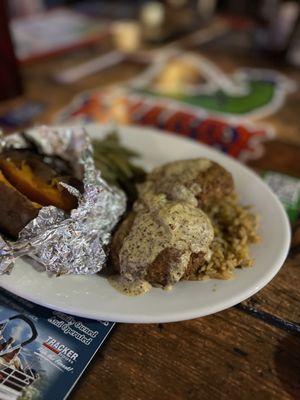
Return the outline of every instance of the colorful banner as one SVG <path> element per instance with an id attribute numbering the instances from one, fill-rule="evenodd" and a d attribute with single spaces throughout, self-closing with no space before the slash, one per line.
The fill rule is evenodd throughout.
<path id="1" fill-rule="evenodd" d="M 82 124 L 94 122 L 105 123 L 112 121 L 122 124 L 133 124 L 145 126 L 152 126 L 169 132 L 173 132 L 196 140 L 211 146 L 243 161 L 260 157 L 263 151 L 262 143 L 274 136 L 273 130 L 268 125 L 237 121 L 233 119 L 226 119 L 210 116 L 205 112 L 177 104 L 169 100 L 148 98 L 129 92 L 125 89 L 108 88 L 108 89 L 83 93 L 74 99 L 70 106 L 61 111 L 56 119 L 56 123 L 75 123 Z"/>

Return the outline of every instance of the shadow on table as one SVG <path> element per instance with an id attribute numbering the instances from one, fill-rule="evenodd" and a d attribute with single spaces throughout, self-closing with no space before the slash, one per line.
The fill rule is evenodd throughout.
<path id="1" fill-rule="evenodd" d="M 274 357 L 274 363 L 277 376 L 281 383 L 284 390 L 295 400 L 300 398 L 300 335 L 290 334 L 284 337 L 278 344 Z"/>

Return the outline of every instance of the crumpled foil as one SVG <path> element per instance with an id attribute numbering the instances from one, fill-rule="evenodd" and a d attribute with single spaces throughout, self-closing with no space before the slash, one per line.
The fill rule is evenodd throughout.
<path id="1" fill-rule="evenodd" d="M 101 174 L 95 167 L 93 159 L 93 150 L 88 136 L 83 129 L 60 128 L 58 130 L 44 126 L 26 133 L 26 140 L 20 133 L 0 138 L 0 152 L 6 148 L 28 148 L 28 141 L 34 143 L 43 154 L 60 156 L 71 163 L 76 175 L 83 180 L 84 190 L 83 195 L 76 189 L 64 183 L 61 183 L 66 189 L 78 198 L 78 207 L 69 214 L 53 206 L 42 207 L 36 218 L 29 223 L 20 233 L 18 241 L 10 242 L 0 236 L 0 274 L 9 273 L 18 257 L 28 256 L 43 265 L 47 271 L 58 275 L 65 274 L 93 274 L 99 272 L 105 263 L 107 257 L 106 248 L 109 243 L 112 230 L 118 222 L 126 208 L 126 197 L 123 191 L 109 185 L 101 178 Z"/>

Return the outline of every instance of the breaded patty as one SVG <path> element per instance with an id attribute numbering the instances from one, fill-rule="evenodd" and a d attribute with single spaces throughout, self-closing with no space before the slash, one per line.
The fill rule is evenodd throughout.
<path id="1" fill-rule="evenodd" d="M 226 197 L 231 195 L 234 189 L 234 183 L 231 174 L 218 164 L 212 161 L 205 159 L 195 159 L 191 160 L 176 161 L 154 169 L 147 177 L 146 182 L 139 187 L 140 195 L 142 198 L 144 192 L 152 191 L 156 193 L 164 193 L 169 200 L 173 200 L 186 201 L 200 208 L 205 208 L 210 207 L 219 202 Z"/>
<path id="2" fill-rule="evenodd" d="M 167 200 L 165 195 L 149 195 L 145 203 L 141 201 L 135 205 L 134 209 L 119 226 L 113 237 L 111 245 L 111 259 L 114 270 L 129 279 L 141 279 L 145 280 L 154 286 L 161 286 L 166 287 L 171 286 L 178 281 L 187 273 L 195 272 L 199 265 L 210 252 L 209 246 L 213 239 L 213 229 L 209 219 L 201 210 L 187 203 Z"/>
<path id="3" fill-rule="evenodd" d="M 154 286 L 167 286 L 170 280 L 170 274 L 172 269 L 172 265 L 177 262 L 180 256 L 180 251 L 175 248 L 166 248 L 157 256 L 152 264 L 148 265 L 147 272 L 145 278 L 145 280 Z M 111 245 L 111 258 L 112 266 L 115 272 L 120 273 L 120 264 L 119 255 L 124 240 L 129 233 L 135 218 L 135 213 L 131 212 L 128 216 L 119 226 L 113 237 Z M 186 271 L 182 279 L 186 279 L 188 276 L 196 274 L 199 267 L 205 260 L 203 251 L 198 253 L 192 253 L 186 267 Z"/>

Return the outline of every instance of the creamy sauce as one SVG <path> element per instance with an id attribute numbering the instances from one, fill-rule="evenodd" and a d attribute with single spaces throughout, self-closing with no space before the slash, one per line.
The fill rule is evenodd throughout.
<path id="1" fill-rule="evenodd" d="M 133 282 L 137 280 L 143 280 L 147 273 L 148 268 L 162 251 L 167 248 L 173 248 L 179 250 L 181 255 L 178 260 L 174 262 L 169 272 L 169 280 L 168 284 L 172 285 L 180 280 L 185 271 L 192 253 L 209 252 L 209 246 L 213 238 L 213 229 L 210 221 L 206 214 L 199 209 L 187 203 L 175 201 L 168 201 L 164 195 L 155 195 L 148 193 L 144 197 L 143 201 L 138 202 L 134 209 L 138 210 L 133 224 L 129 233 L 124 239 L 122 247 L 119 255 L 120 267 L 120 273 L 129 282 Z"/>
<path id="2" fill-rule="evenodd" d="M 185 272 L 191 257 L 192 253 L 203 253 L 205 260 L 210 260 L 211 254 L 210 245 L 214 237 L 213 228 L 209 218 L 198 206 L 197 196 L 201 191 L 201 186 L 196 182 L 198 175 L 211 167 L 212 161 L 204 159 L 177 161 L 155 169 L 148 176 L 146 182 L 138 186 L 139 196 L 133 208 L 135 215 L 134 221 L 129 233 L 124 239 L 119 253 L 120 275 L 109 279 L 110 284 L 122 293 L 133 296 L 148 292 L 152 285 L 145 281 L 149 267 L 163 250 L 170 248 L 175 250 L 181 255 L 172 259 L 172 264 L 168 266 L 168 279 L 164 289 L 168 290 L 181 279 Z"/>
<path id="3" fill-rule="evenodd" d="M 123 294 L 130 296 L 135 296 L 147 293 L 152 288 L 151 284 L 144 280 L 137 280 L 131 281 L 119 275 L 115 275 L 108 278 L 108 281 L 111 285 L 113 287 L 117 290 Z"/>
<path id="4" fill-rule="evenodd" d="M 184 201 L 196 207 L 198 203 L 196 197 L 201 191 L 201 187 L 195 180 L 200 173 L 206 171 L 212 164 L 211 160 L 203 159 L 198 159 L 194 160 L 189 160 L 177 161 L 155 169 L 152 173 L 150 173 L 145 183 L 139 186 L 139 193 L 141 198 L 150 191 L 154 193 L 165 193 L 168 199 L 173 200 Z"/>

